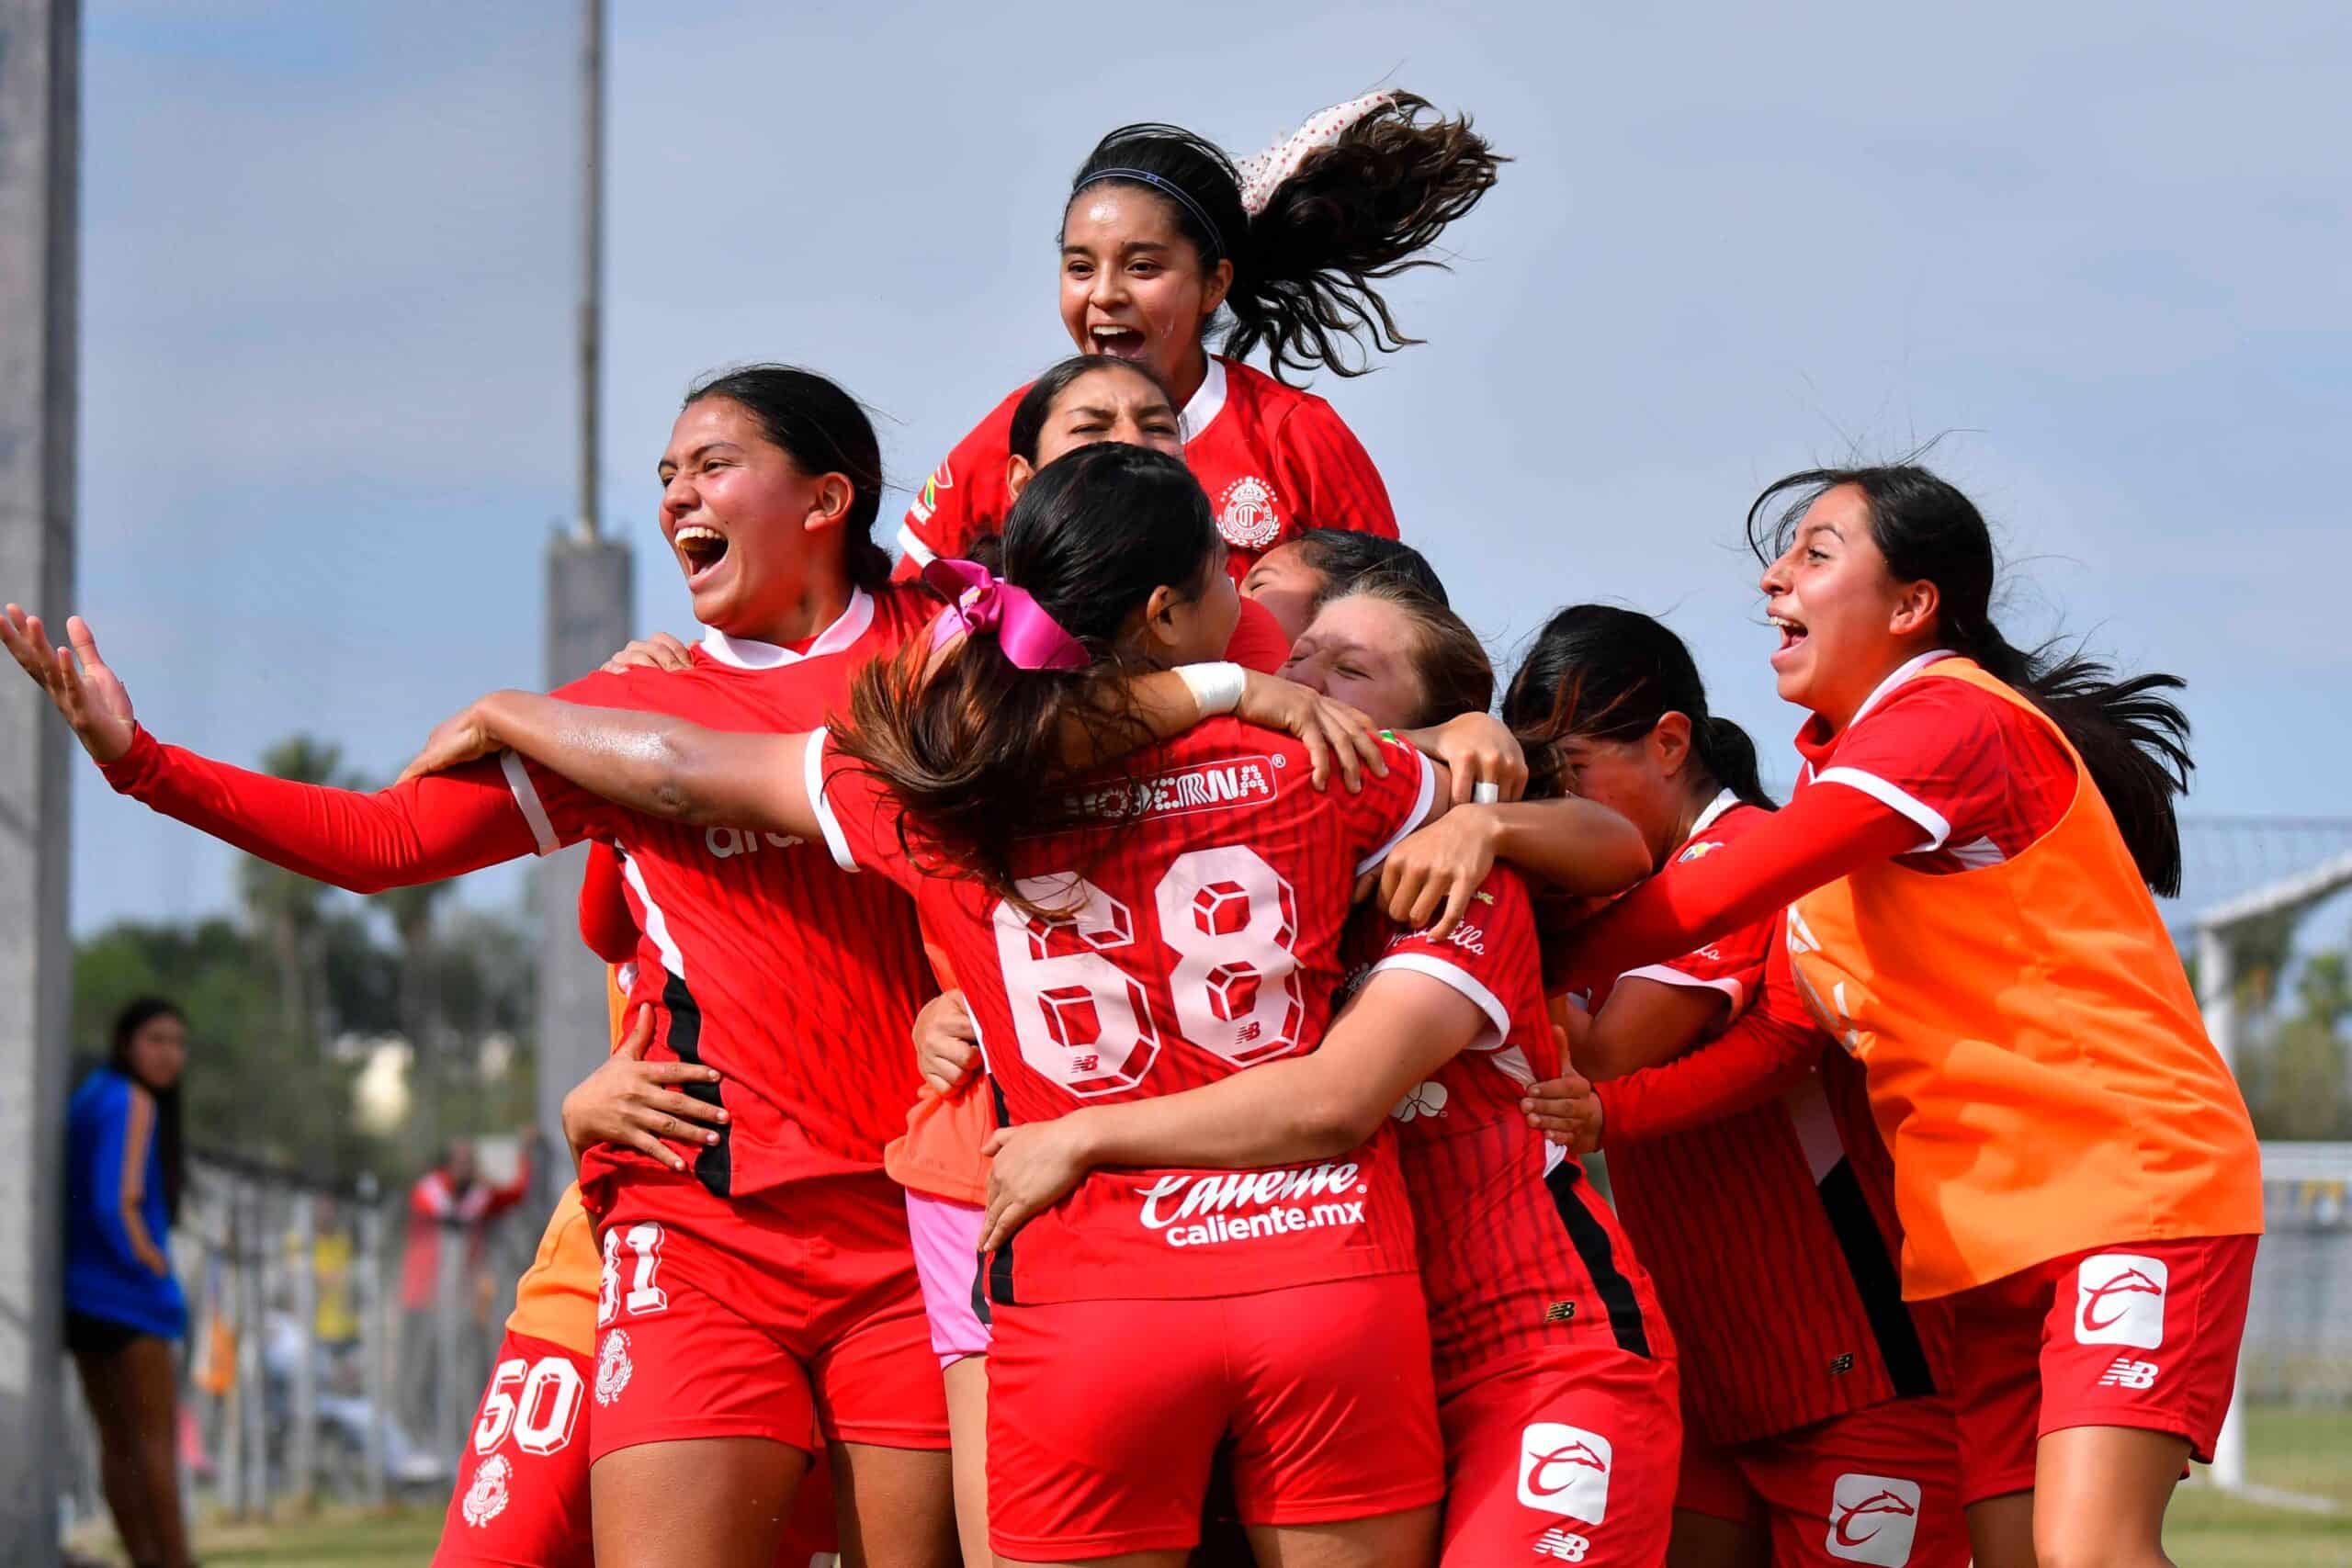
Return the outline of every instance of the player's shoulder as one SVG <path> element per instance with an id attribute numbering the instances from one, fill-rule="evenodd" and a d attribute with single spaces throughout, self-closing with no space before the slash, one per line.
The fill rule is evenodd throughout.
<path id="1" fill-rule="evenodd" d="M 1669 861 L 1668 865 L 1677 865 L 1702 859 L 1770 822 L 1772 813 L 1768 808 L 1740 800 L 1720 813 L 1702 829 L 1693 834 Z"/>

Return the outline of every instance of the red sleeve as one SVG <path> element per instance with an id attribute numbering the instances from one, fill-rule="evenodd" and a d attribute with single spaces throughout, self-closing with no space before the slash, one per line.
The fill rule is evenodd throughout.
<path id="1" fill-rule="evenodd" d="M 1860 867 L 1917 848 L 1922 831 L 1914 821 L 1859 791 L 1815 786 L 1802 790 L 1791 804 L 1720 851 L 1678 868 L 1678 875 L 1654 877 L 1572 934 L 1549 991 L 1589 991 L 1634 968 L 1683 953 L 1744 926 L 1767 921 L 1795 898 Z"/>
<path id="2" fill-rule="evenodd" d="M 1240 614 L 1226 650 L 1226 659 L 1257 673 L 1277 672 L 1289 658 L 1290 643 L 1272 612 L 1252 599 L 1243 598 L 1240 603 Z"/>
<path id="3" fill-rule="evenodd" d="M 1764 998 L 1713 1040 L 1672 1061 L 1593 1086 L 1603 1108 L 1602 1145 L 1608 1146 L 1683 1131 L 1745 1111 L 1784 1094 L 1812 1068 L 1826 1041 L 1796 998 L 1784 943 L 1773 942 Z"/>
<path id="4" fill-rule="evenodd" d="M 621 853 L 612 843 L 599 840 L 590 846 L 579 899 L 579 923 L 583 942 L 607 964 L 625 964 L 635 958 L 639 934 L 636 919 L 626 897 Z"/>
<path id="5" fill-rule="evenodd" d="M 447 1184 L 435 1179 L 434 1173 L 429 1173 L 413 1185 L 410 1204 L 413 1213 L 421 1217 L 436 1220 L 447 1215 L 451 1208 L 451 1193 Z"/>
<path id="6" fill-rule="evenodd" d="M 285 869 L 364 895 L 439 880 L 526 855 L 533 847 L 533 832 L 503 779 L 499 762 L 487 759 L 371 794 L 300 783 L 234 767 L 156 741 L 141 728 L 128 752 L 102 769 L 111 786 L 154 809 Z"/>
<path id="7" fill-rule="evenodd" d="M 1914 679 L 1898 687 L 1841 739 L 1814 781 L 1815 786 L 1836 784 L 1863 793 L 1917 823 L 1926 838 L 1912 852 L 1951 849 L 1968 864 L 2013 857 L 2057 823 L 2075 795 L 2076 773 L 2063 747 L 2041 725 L 1995 694 L 1956 679 Z"/>
<path id="8" fill-rule="evenodd" d="M 1429 818 L 1435 797 L 1435 773 L 1430 763 L 1415 749 L 1384 731 L 1381 738 L 1389 769 L 1385 777 L 1365 771 L 1360 793 L 1350 794 L 1335 777 L 1326 794 L 1340 810 L 1356 857 L 1355 873 L 1359 875 L 1380 865 L 1397 844 Z"/>
<path id="9" fill-rule="evenodd" d="M 1525 1001 L 1538 976 L 1536 934 L 1532 905 L 1523 882 L 1506 867 L 1492 871 L 1474 895 L 1470 910 L 1445 940 L 1432 940 L 1427 931 L 1394 930 L 1371 972 L 1396 969 L 1422 974 L 1452 987 L 1476 1005 L 1490 1025 L 1469 1048 L 1475 1050 L 1500 1048 L 1510 1037 L 1515 1006 Z"/>
<path id="10" fill-rule="evenodd" d="M 1273 446 L 1282 472 L 1277 481 L 1295 501 L 1295 525 L 1300 527 L 1325 527 L 1365 532 L 1395 539 L 1399 532 L 1393 507 L 1382 478 L 1359 439 L 1324 399 L 1302 398 L 1285 417 Z"/>
<path id="11" fill-rule="evenodd" d="M 898 541 L 902 555 L 893 574 L 899 581 L 913 579 L 933 558 L 962 558 L 977 538 L 1001 531 L 1010 502 L 1006 481 L 1011 422 L 1024 386 L 1005 399 L 952 450 L 918 490 L 902 523 Z"/>
<path id="12" fill-rule="evenodd" d="M 503 778 L 528 823 L 537 853 L 546 854 L 583 840 L 620 840 L 634 814 L 533 761 L 510 752 L 499 758 Z M 675 707 L 654 699 L 662 682 L 694 677 L 638 667 L 616 673 L 598 671 L 565 684 L 548 694 L 556 699 L 582 705 L 661 713 L 673 713 Z"/>
<path id="13" fill-rule="evenodd" d="M 869 871 L 884 875 L 913 893 L 921 880 L 899 841 L 899 827 L 903 814 L 897 797 L 858 761 L 837 750 L 828 730 L 813 733 L 808 748 L 808 794 L 827 846 L 838 865 L 849 872 Z"/>

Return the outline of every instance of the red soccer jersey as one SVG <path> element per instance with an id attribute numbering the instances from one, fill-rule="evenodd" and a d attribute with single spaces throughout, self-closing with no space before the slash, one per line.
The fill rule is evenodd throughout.
<path id="1" fill-rule="evenodd" d="M 1412 1210 L 1441 1396 L 1498 1362 L 1543 1349 L 1581 1344 L 1611 1345 L 1645 1356 L 1671 1356 L 1673 1347 L 1647 1276 L 1609 1205 L 1595 1193 L 1579 1164 L 1527 1126 L 1519 1105 L 1529 1084 L 1556 1075 L 1560 1063 L 1541 983 L 1535 924 L 1526 886 L 1513 871 L 1498 867 L 1476 892 L 1468 915 L 1443 942 L 1367 913 L 1351 925 L 1347 948 L 1359 976 L 1402 969 L 1441 980 L 1475 1002 L 1488 1021 L 1482 1037 L 1408 1096 L 1394 1111 Z"/>
<path id="2" fill-rule="evenodd" d="M 1228 569 L 1238 583 L 1260 554 L 1306 527 L 1329 527 L 1397 536 L 1394 510 L 1379 473 L 1358 439 L 1323 399 L 1285 385 L 1239 362 L 1210 356 L 1204 383 L 1181 413 L 1186 460 L 1206 492 L 1229 550 Z M 934 558 L 966 556 L 976 540 L 1001 531 L 1010 504 L 1005 483 L 1012 419 L 1025 387 L 1012 393 L 957 446 L 918 491 L 899 534 L 901 577 L 910 576 Z"/>
<path id="3" fill-rule="evenodd" d="M 1871 1122 L 1861 1070 L 1820 1036 L 1819 1066 L 1774 1101 L 1687 1130 L 1626 1142 L 1604 1130 L 1613 1191 L 1684 1352 L 1682 1384 L 1686 1412 L 1710 1443 L 1729 1447 L 1934 1387 L 1915 1323 L 1901 1301 L 1890 1158 Z M 1719 989 L 1733 1000 L 1811 1024 L 1784 963 L 1775 964 L 1780 922 L 1770 919 L 1735 931 L 1680 959 L 1631 972 L 1642 978 Z M 1661 876 L 1769 822 L 1770 814 L 1725 795 L 1702 818 L 1690 840 Z M 1604 1111 L 1645 1076 L 1599 1085 Z"/>
<path id="4" fill-rule="evenodd" d="M 1930 837 L 1918 850 L 1895 858 L 1908 869 L 1935 874 L 1962 872 L 2010 860 L 2058 823 L 2077 793 L 2074 763 L 2049 731 L 2018 708 L 1962 681 L 1911 679 L 1947 653 L 1937 650 L 1909 661 L 1876 688 L 1839 735 L 1824 740 L 1815 719 L 1800 730 L 1795 744 L 1804 761 L 1798 788 L 1836 782 L 1860 790 L 1917 822 Z"/>
<path id="5" fill-rule="evenodd" d="M 901 848 L 897 798 L 838 750 L 811 755 L 828 840 L 842 865 L 870 868 L 911 892 L 964 988 L 1006 1122 L 1047 1121 L 1078 1107 L 1181 1091 L 1317 1044 L 1329 1015 L 1353 882 L 1429 813 L 1435 775 L 1410 749 L 1396 747 L 1386 778 L 1366 775 L 1361 794 L 1313 788 L 1299 743 L 1229 718 L 1214 719 L 1079 788 L 1083 809 L 1100 810 L 1107 823 L 1024 840 L 1014 868 L 1033 899 L 1074 913 L 1045 920 L 1027 916 L 967 876 L 922 872 Z M 993 1257 L 989 1296 L 1000 1303 L 1241 1294 L 1415 1268 L 1410 1215 L 1386 1130 L 1359 1149 L 1317 1165 L 1273 1170 L 1098 1170 Z"/>
<path id="6" fill-rule="evenodd" d="M 910 903 L 885 883 L 843 874 L 820 844 L 729 828 L 700 827 L 646 818 L 509 754 L 504 773 L 544 852 L 589 837 L 619 843 L 629 900 L 641 934 L 630 1002 L 653 1004 L 658 1019 L 649 1058 L 702 1062 L 722 1074 L 716 1092 L 732 1115 L 715 1146 L 676 1145 L 712 1192 L 737 1196 L 810 1176 L 877 1169 L 919 1083 L 906 1035 L 914 1014 L 933 991 Z M 803 654 L 708 633 L 689 672 L 594 673 L 553 694 L 568 701 L 669 714 L 722 730 L 815 730 L 845 704 L 851 675 L 922 628 L 937 607 L 921 590 L 857 594 L 848 611 Z M 597 1145 L 582 1159 L 582 1181 L 643 1156 L 618 1145 Z"/>

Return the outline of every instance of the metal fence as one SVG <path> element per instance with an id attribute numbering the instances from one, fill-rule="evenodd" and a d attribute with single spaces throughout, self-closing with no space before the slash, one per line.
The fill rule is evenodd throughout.
<path id="1" fill-rule="evenodd" d="M 232 1519 L 267 1518 L 324 1502 L 442 1501 L 524 1265 L 528 1261 L 548 1206 L 527 1201 L 486 1226 L 432 1226 L 424 1238 L 436 1288 L 423 1304 L 403 1301 L 403 1267 L 412 1242 L 406 1192 L 333 1189 L 293 1173 L 212 1155 L 191 1159 L 189 1190 L 171 1247 L 189 1305 L 179 1444 L 187 1505 Z M 95 1435 L 76 1387 L 68 1392 L 68 1520 L 103 1516 Z"/>

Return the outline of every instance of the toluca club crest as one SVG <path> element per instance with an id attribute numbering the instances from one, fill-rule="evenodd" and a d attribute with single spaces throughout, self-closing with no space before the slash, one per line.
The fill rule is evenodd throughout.
<path id="1" fill-rule="evenodd" d="M 1222 536 L 1230 547 L 1260 551 L 1272 546 L 1282 534 L 1283 521 L 1276 509 L 1278 498 L 1270 484 L 1261 478 L 1247 475 L 1227 486 L 1218 499 L 1218 525 Z"/>
<path id="2" fill-rule="evenodd" d="M 503 1456 L 494 1454 L 483 1460 L 478 1467 L 461 1505 L 462 1517 L 470 1527 L 482 1527 L 503 1511 L 508 1502 L 512 1466 Z"/>
<path id="3" fill-rule="evenodd" d="M 598 1405 L 610 1405 L 627 1387 L 633 1372 L 633 1365 L 628 1352 L 628 1337 L 626 1331 L 615 1328 L 605 1334 L 600 1348 L 594 1392 Z"/>

